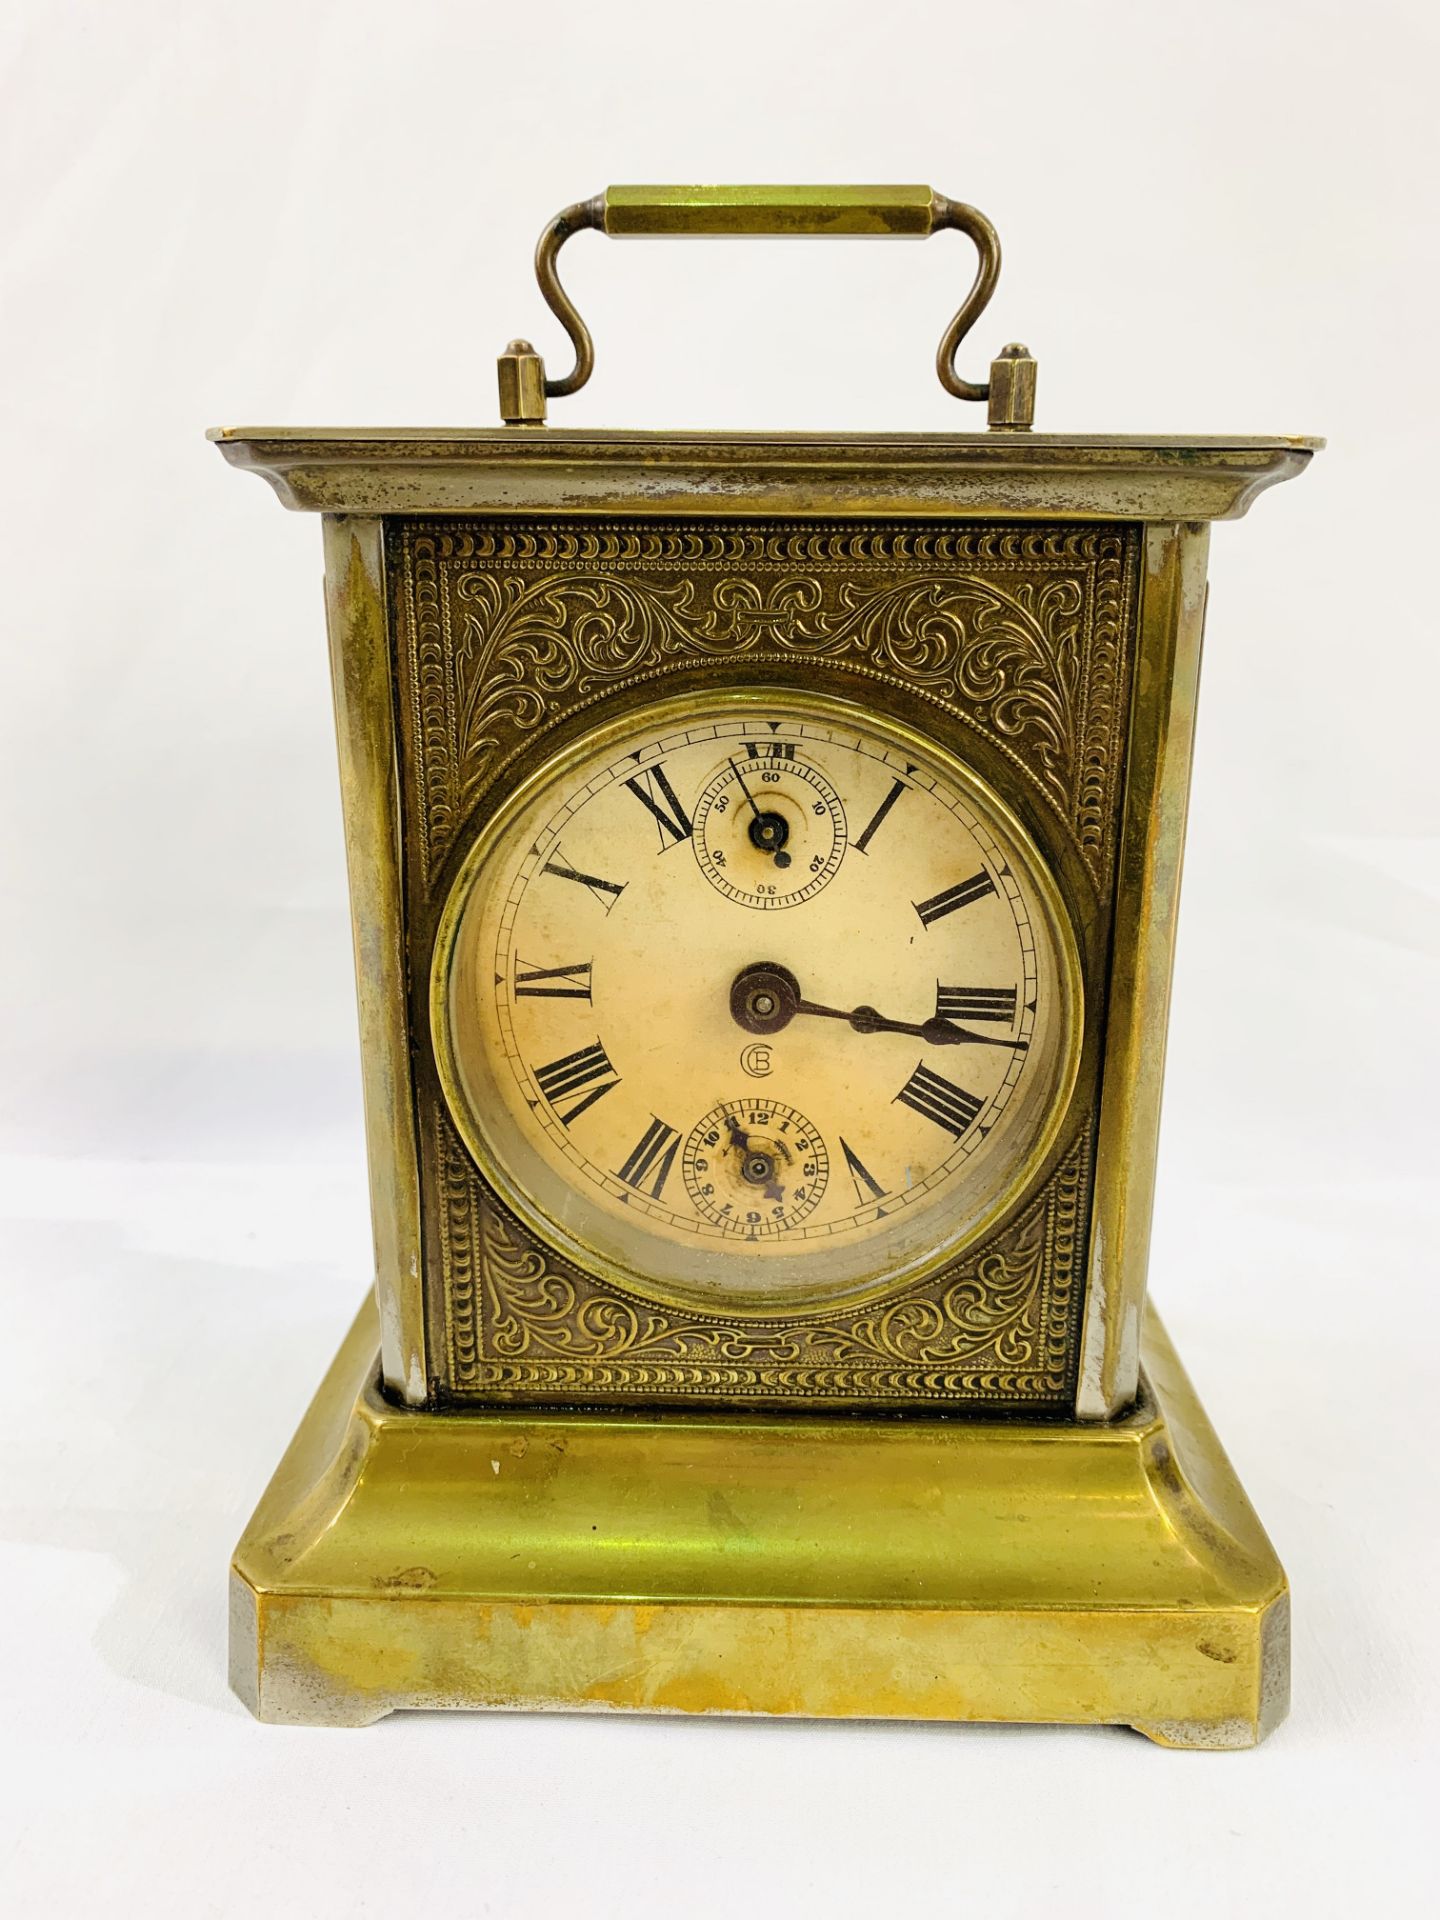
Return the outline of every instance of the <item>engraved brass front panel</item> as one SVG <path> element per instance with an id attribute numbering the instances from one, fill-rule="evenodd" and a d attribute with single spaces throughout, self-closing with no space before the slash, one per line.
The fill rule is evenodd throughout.
<path id="1" fill-rule="evenodd" d="M 962 1406 L 1067 1411 L 1074 1398 L 1137 590 L 1138 533 L 1127 525 L 583 520 L 395 520 L 388 533 L 399 730 L 411 1035 L 414 1048 L 431 1364 L 437 1398 Z M 1074 927 L 1084 980 L 1085 1028 L 1077 1089 L 1054 1149 L 988 1237 L 915 1285 L 856 1305 L 755 1317 L 663 1305 L 557 1254 L 499 1203 L 462 1144 L 439 1085 L 426 1019 L 429 971 L 438 917 L 460 862 L 498 803 L 540 763 L 601 722 L 690 690 L 759 685 L 835 693 L 914 728 L 970 764 L 1011 807 L 1043 854 Z"/>

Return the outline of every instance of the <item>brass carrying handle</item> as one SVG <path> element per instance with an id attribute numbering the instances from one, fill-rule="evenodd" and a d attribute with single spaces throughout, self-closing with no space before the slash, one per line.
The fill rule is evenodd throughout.
<path id="1" fill-rule="evenodd" d="M 1000 243 L 992 223 L 975 208 L 940 195 L 927 186 L 628 186 L 614 186 L 559 213 L 542 232 L 535 258 L 537 279 L 544 299 L 568 335 L 575 352 L 575 366 L 563 378 L 546 377 L 542 359 L 526 341 L 514 340 L 500 360 L 501 412 L 507 424 L 542 424 L 546 399 L 572 395 L 588 382 L 594 367 L 593 338 L 557 275 L 559 249 L 574 233 L 592 228 L 616 238 L 646 236 L 869 236 L 925 238 L 950 228 L 965 233 L 976 245 L 978 260 L 974 282 L 942 336 L 935 361 L 943 388 L 959 399 L 990 402 L 990 426 L 1024 431 L 1033 417 L 1034 362 L 1023 347 L 1007 347 L 985 383 L 967 381 L 955 368 L 957 350 L 991 299 L 1000 271 Z"/>

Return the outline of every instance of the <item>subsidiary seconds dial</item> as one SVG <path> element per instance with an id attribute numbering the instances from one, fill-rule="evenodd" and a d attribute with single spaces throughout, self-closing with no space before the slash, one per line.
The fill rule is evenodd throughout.
<path id="1" fill-rule="evenodd" d="M 846 816 L 840 798 L 825 775 L 798 754 L 795 741 L 772 736 L 763 740 L 745 739 L 700 794 L 695 813 L 693 839 L 697 860 L 710 883 L 727 898 L 754 909 L 788 908 L 814 897 L 837 872 L 846 846 Z"/>
<path id="2" fill-rule="evenodd" d="M 599 1274 L 660 1297 L 762 1311 L 854 1294 L 950 1257 L 1025 1185 L 1054 1140 L 1073 1078 L 1079 1031 L 1078 963 L 1056 891 L 1034 847 L 997 797 L 939 745 L 874 715 L 817 694 L 753 692 L 671 700 L 598 730 L 539 772 L 497 810 L 468 852 L 442 918 L 433 969 L 432 1023 L 439 1069 L 455 1123 L 491 1186 L 536 1234 Z"/>

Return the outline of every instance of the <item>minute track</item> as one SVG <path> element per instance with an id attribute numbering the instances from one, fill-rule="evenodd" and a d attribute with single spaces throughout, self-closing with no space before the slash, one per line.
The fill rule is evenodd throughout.
<path id="1" fill-rule="evenodd" d="M 974 780 L 917 738 L 893 739 L 884 721 L 797 691 L 786 713 L 720 693 L 656 708 L 653 726 L 605 725 L 520 796 L 476 857 L 484 965 L 456 1002 L 470 1021 L 479 1120 L 464 1135 L 483 1174 L 534 1232 L 603 1258 L 632 1285 L 686 1297 L 808 1299 L 869 1282 L 889 1261 L 933 1257 L 994 1208 L 1041 1126 L 1065 1065 L 1071 995 L 1058 968 L 1054 921 L 1032 851 Z M 787 821 L 787 870 L 749 834 L 772 811 Z M 714 1146 L 686 1145 L 719 1101 L 728 1112 Z M 762 989 L 764 968 L 776 969 L 768 1003 L 730 1004 L 737 983 Z M 802 1137 L 828 1149 L 829 1179 L 806 1175 Z M 849 861 L 851 819 L 868 846 Z"/>

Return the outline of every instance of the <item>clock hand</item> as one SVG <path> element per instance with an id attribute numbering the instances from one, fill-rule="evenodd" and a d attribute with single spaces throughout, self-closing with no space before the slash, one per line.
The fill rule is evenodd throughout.
<path id="1" fill-rule="evenodd" d="M 980 1044 L 1025 1051 L 1028 1044 L 1025 1040 L 983 1034 L 936 1017 L 919 1024 L 887 1018 L 871 1007 L 861 1006 L 850 1011 L 835 1009 L 802 999 L 795 1003 L 794 1012 L 844 1020 L 858 1033 L 893 1033 L 920 1037 L 929 1045 Z"/>
<path id="2" fill-rule="evenodd" d="M 868 1005 L 845 1011 L 804 999 L 796 975 L 775 963 L 759 963 L 741 970 L 732 985 L 730 996 L 731 1013 L 739 1025 L 751 1032 L 770 1035 L 783 1029 L 798 1014 L 841 1020 L 858 1033 L 894 1033 L 922 1038 L 929 1045 L 980 1044 L 1019 1050 L 1027 1049 L 1028 1041 L 983 1034 L 936 1017 L 919 1024 L 889 1019 Z"/>
<path id="3" fill-rule="evenodd" d="M 1025 1051 L 1028 1044 L 1025 1040 L 983 1034 L 936 1017 L 919 1024 L 889 1019 L 867 1006 L 861 1006 L 848 1013 L 840 1012 L 802 1000 L 798 1005 L 797 1012 L 844 1018 L 857 1033 L 894 1033 L 921 1037 L 929 1045 L 980 1044 Z"/>
<path id="4" fill-rule="evenodd" d="M 728 763 L 754 816 L 749 828 L 749 839 L 758 850 L 773 855 L 777 868 L 787 868 L 791 863 L 791 857 L 784 849 L 789 829 L 784 817 L 774 812 L 762 812 L 750 791 L 739 766 L 731 756 Z"/>
<path id="5" fill-rule="evenodd" d="M 730 757 L 728 763 L 737 780 L 741 791 L 755 816 L 757 822 L 763 822 L 763 816 L 746 783 L 742 771 L 734 759 Z"/>

